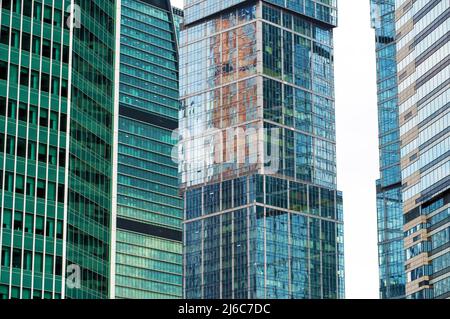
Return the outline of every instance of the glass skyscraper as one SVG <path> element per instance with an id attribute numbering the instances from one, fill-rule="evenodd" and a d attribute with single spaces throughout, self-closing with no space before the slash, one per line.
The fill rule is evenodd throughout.
<path id="1" fill-rule="evenodd" d="M 171 7 L 169 0 L 47 1 L 3 0 L 1 4 L 0 65 L 0 157 L 2 165 L 0 177 L 1 198 L 0 249 L 0 298 L 180 298 L 182 294 L 182 201 L 179 195 L 177 165 L 172 159 L 172 151 L 177 142 L 174 131 L 178 126 L 178 51 L 177 40 L 183 12 Z M 80 286 L 72 287 L 69 278 L 80 279 Z"/>
<path id="2" fill-rule="evenodd" d="M 401 145 L 402 190 L 405 240 L 406 297 L 412 299 L 450 298 L 450 150 L 450 110 L 449 106 L 450 92 L 449 37 L 450 15 L 450 2 L 442 0 L 396 0 L 396 24 L 399 116 Z"/>
<path id="3" fill-rule="evenodd" d="M 380 289 L 380 299 L 403 298 L 405 294 L 405 283 L 403 233 L 403 222 L 401 188 L 400 153 L 400 144 L 397 97 L 397 75 L 395 29 L 395 0 L 371 0 L 371 10 L 372 26 L 375 30 L 377 71 L 379 140 L 380 150 L 380 179 L 376 182 L 377 196 L 378 238 Z"/>
<path id="4" fill-rule="evenodd" d="M 344 298 L 343 220 L 342 193 L 336 190 L 336 149 L 335 136 L 333 30 L 337 23 L 336 1 L 297 1 L 185 0 L 185 17 L 180 39 L 180 81 L 181 93 L 179 166 L 184 197 L 184 298 Z"/>
<path id="5" fill-rule="evenodd" d="M 177 163 L 172 160 L 172 151 L 177 142 L 172 133 L 178 126 L 179 103 L 178 98 L 178 62 L 177 35 L 182 13 L 180 10 L 172 10 L 169 0 L 160 1 L 144 0 L 121 0 L 120 69 L 120 82 L 118 150 L 117 219 L 116 231 L 115 298 L 182 298 L 182 239 L 181 232 L 183 212 L 182 200 L 179 196 Z"/>
<path id="6" fill-rule="evenodd" d="M 0 298 L 104 298 L 109 296 L 110 277 L 112 166 L 114 91 L 115 23 L 116 4 L 114 0 L 101 1 L 40 1 L 2 0 L 1 5 L 0 22 L 1 26 L 0 41 L 0 158 L 2 164 L 0 178 L 1 199 L 0 248 Z M 67 287 L 65 279 L 66 269 L 71 271 L 73 265 L 79 267 L 80 286 L 75 289 Z"/>

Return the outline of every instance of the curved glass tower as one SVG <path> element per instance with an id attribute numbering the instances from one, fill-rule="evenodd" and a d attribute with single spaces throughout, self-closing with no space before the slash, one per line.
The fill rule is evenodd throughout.
<path id="1" fill-rule="evenodd" d="M 177 165 L 172 159 L 172 150 L 176 143 L 172 133 L 178 126 L 178 115 L 179 107 L 177 29 L 182 17 L 180 9 L 173 11 L 169 0 L 160 1 L 148 0 L 121 0 L 121 8 L 119 116 L 118 137 L 117 224 L 115 258 L 115 298 L 182 298 L 182 201 L 179 195 Z"/>

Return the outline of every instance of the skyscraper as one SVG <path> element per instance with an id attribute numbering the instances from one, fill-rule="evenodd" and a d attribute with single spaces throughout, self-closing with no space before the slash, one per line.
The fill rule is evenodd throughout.
<path id="1" fill-rule="evenodd" d="M 397 298 L 403 298 L 405 294 L 405 282 L 403 234 L 403 220 L 401 190 L 400 144 L 397 95 L 397 75 L 395 29 L 395 0 L 371 0 L 371 10 L 372 26 L 375 30 L 377 70 L 378 108 L 380 163 L 380 179 L 376 182 L 377 197 L 378 243 L 380 287 L 380 298 L 384 299 Z"/>
<path id="2" fill-rule="evenodd" d="M 399 116 L 401 145 L 402 187 L 406 261 L 406 297 L 411 299 L 450 298 L 450 221 L 449 217 L 450 207 L 450 130 L 449 85 L 450 81 L 449 32 L 450 3 L 446 1 L 424 1 L 396 0 L 396 24 Z"/>
<path id="3" fill-rule="evenodd" d="M 1 192 L 0 265 L 0 298 L 178 298 L 182 296 L 182 245 L 181 240 L 182 202 L 179 196 L 177 164 L 172 160 L 172 150 L 177 141 L 172 133 L 178 126 L 178 56 L 177 39 L 183 11 L 173 10 L 169 1 L 136 0 L 104 1 L 100 4 L 84 0 L 71 7 L 72 1 L 13 1 L 2 1 L 0 45 L 1 55 L 0 103 Z"/>
<path id="4" fill-rule="evenodd" d="M 72 7 L 73 1 L 33 1 L 5 0 L 1 2 L 0 67 L 0 157 L 2 165 L 0 177 L 1 194 L 0 263 L 0 298 L 104 298 L 109 296 L 110 276 L 112 168 L 115 56 L 116 3 L 112 0 L 102 1 L 101 5 L 91 1 L 79 1 Z M 66 284 L 65 276 L 66 270 L 78 276 L 79 282 L 75 281 L 76 290 Z"/>
<path id="5" fill-rule="evenodd" d="M 336 190 L 336 162 L 333 51 L 333 29 L 336 25 L 336 1 L 245 1 L 185 0 L 185 17 L 180 39 L 180 77 L 181 97 L 180 126 L 180 162 L 181 186 L 185 198 L 184 247 L 184 298 L 344 298 L 343 224 L 342 193 Z"/>
<path id="6" fill-rule="evenodd" d="M 182 298 L 182 252 L 181 231 L 183 214 L 182 209 L 182 201 L 179 196 L 177 163 L 172 160 L 172 150 L 177 141 L 173 137 L 172 133 L 178 126 L 178 115 L 179 107 L 177 31 L 182 12 L 174 9 L 174 15 L 169 0 L 160 1 L 142 0 L 121 0 L 121 35 L 120 78 L 118 154 L 117 225 L 116 239 L 115 290 L 115 298 Z"/>

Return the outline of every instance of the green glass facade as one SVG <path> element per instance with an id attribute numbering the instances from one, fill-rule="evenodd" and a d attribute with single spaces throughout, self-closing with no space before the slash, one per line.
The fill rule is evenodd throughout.
<path id="1" fill-rule="evenodd" d="M 0 298 L 105 298 L 109 297 L 111 198 L 114 92 L 115 20 L 116 5 L 114 0 L 104 1 L 37 1 L 5 0 L 1 2 L 0 67 L 0 157 L 2 165 L 0 177 L 1 198 L 0 249 Z M 74 265 L 80 268 L 80 286 L 77 290 L 66 287 L 64 278 L 65 270 Z M 71 5 L 75 5 L 74 15 L 70 15 Z"/>
<path id="2" fill-rule="evenodd" d="M 1 190 L 0 257 L 0 298 L 60 298 L 62 293 L 64 206 L 64 191 L 67 145 L 66 141 L 67 127 L 69 70 L 68 57 L 70 42 L 69 30 L 64 27 L 64 0 L 53 6 L 49 1 L 12 1 L 2 1 L 1 15 L 0 54 L 0 160 L 1 164 L 0 185 Z"/>
<path id="3" fill-rule="evenodd" d="M 171 8 L 170 1 L 132 0 L 121 0 L 121 34 L 119 118 L 116 252 L 115 298 L 180 298 L 182 294 L 182 245 L 181 241 L 182 211 L 182 201 L 179 196 L 177 164 L 172 160 L 172 151 L 177 142 L 172 133 L 178 126 L 178 68 L 177 35 L 182 12 Z"/>
<path id="4" fill-rule="evenodd" d="M 113 135 L 115 59 L 116 0 L 104 1 L 78 0 L 74 2 L 80 11 L 80 25 L 73 28 L 71 93 L 69 155 L 67 218 L 67 265 L 78 265 L 81 269 L 81 289 L 67 289 L 66 298 L 108 298 L 110 293 L 111 220 L 112 216 L 112 165 Z"/>
<path id="5" fill-rule="evenodd" d="M 180 73 L 181 103 L 180 122 L 181 186 L 185 196 L 184 246 L 184 298 L 293 298 L 297 299 L 344 298 L 343 216 L 342 195 L 336 188 L 336 149 L 335 140 L 333 30 L 336 23 L 336 1 L 245 1 L 233 0 L 217 2 L 208 0 L 198 1 L 185 1 L 185 24 L 180 36 Z"/>

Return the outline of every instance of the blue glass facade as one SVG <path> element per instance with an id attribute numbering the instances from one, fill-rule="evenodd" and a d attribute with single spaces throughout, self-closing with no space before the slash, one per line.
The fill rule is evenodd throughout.
<path id="1" fill-rule="evenodd" d="M 401 190 L 400 151 L 399 120 L 398 115 L 396 50 L 395 33 L 395 0 L 371 0 L 371 10 L 372 26 L 375 30 L 377 71 L 378 105 L 379 138 L 380 152 L 380 172 L 381 178 L 376 182 L 377 195 L 378 245 L 380 285 L 380 299 L 404 298 L 406 281 L 404 267 L 403 226 L 403 220 Z"/>
<path id="2" fill-rule="evenodd" d="M 178 192 L 178 179 L 177 164 L 172 161 L 172 150 L 177 142 L 171 134 L 178 126 L 178 69 L 177 30 L 182 13 L 179 9 L 175 18 L 169 1 L 131 0 L 121 0 L 121 36 L 119 118 L 118 150 L 117 213 L 115 298 L 180 298 L 182 294 L 182 245 L 181 241 L 182 201 Z"/>
<path id="3" fill-rule="evenodd" d="M 63 273 L 65 256 L 63 235 L 67 219 L 64 214 L 66 206 L 65 189 L 66 169 L 68 165 L 68 111 L 70 107 L 68 92 L 68 85 L 70 78 L 69 54 L 70 40 L 70 30 L 64 26 L 64 11 L 67 1 L 51 3 L 50 1 L 0 1 L 0 207 L 0 299 L 41 299 L 62 298 L 64 294 L 64 278 Z"/>
<path id="4" fill-rule="evenodd" d="M 450 3 L 446 1 L 432 1 L 418 0 L 413 3 L 405 0 L 396 0 L 397 67 L 398 73 L 399 112 L 401 147 L 402 193 L 404 224 L 404 235 L 406 282 L 406 298 L 411 299 L 450 299 L 450 260 L 449 256 L 450 236 L 450 128 L 449 54 L 450 43 L 448 33 L 450 18 Z"/>
<path id="5" fill-rule="evenodd" d="M 212 1 L 185 1 L 186 22 L 180 40 L 180 77 L 181 95 L 180 130 L 181 184 L 185 197 L 184 247 L 184 297 L 192 298 L 344 298 L 343 227 L 342 194 L 336 190 L 336 172 L 333 59 L 333 22 L 309 19 L 313 15 L 304 13 L 307 8 L 303 2 L 295 9 L 290 7 L 292 1 L 224 1 L 222 7 L 214 7 Z M 327 2 L 327 12 L 335 12 L 335 3 Z M 309 1 L 314 9 L 321 8 L 315 2 Z M 198 8 L 215 9 L 213 13 Z"/>

